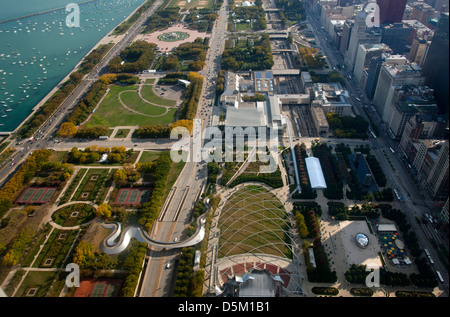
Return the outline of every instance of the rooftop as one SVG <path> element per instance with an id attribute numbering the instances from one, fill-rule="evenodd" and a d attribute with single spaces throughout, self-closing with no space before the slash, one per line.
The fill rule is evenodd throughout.
<path id="1" fill-rule="evenodd" d="M 310 182 L 312 188 L 324 189 L 327 188 L 327 187 L 319 159 L 316 157 L 307 157 L 305 160 L 306 165 Z"/>

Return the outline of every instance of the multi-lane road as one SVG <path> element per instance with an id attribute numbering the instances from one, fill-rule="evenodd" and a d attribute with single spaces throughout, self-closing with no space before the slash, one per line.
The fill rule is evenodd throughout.
<path id="1" fill-rule="evenodd" d="M 180 241 L 186 238 L 186 232 L 191 220 L 193 208 L 198 200 L 206 185 L 207 169 L 205 162 L 192 161 L 195 156 L 191 155 L 191 161 L 187 162 L 168 195 L 166 204 L 160 212 L 162 216 L 156 221 L 152 232 L 155 240 L 168 242 L 176 240 Z M 199 137 L 204 128 L 211 125 L 213 113 L 211 101 L 214 99 L 217 74 L 220 67 L 220 59 L 224 46 L 227 17 L 227 1 L 225 0 L 221 8 L 210 38 L 209 44 L 210 48 L 207 55 L 205 68 L 200 73 L 205 79 L 197 111 L 197 118 L 201 119 L 202 126 L 198 134 L 194 128 L 193 137 Z M 138 297 L 164 297 L 171 296 L 175 280 L 174 273 L 179 256 L 181 250 L 167 250 L 151 247 L 146 262 Z M 193 149 L 191 141 L 190 146 L 192 153 Z M 205 142 L 202 138 L 201 145 Z"/>

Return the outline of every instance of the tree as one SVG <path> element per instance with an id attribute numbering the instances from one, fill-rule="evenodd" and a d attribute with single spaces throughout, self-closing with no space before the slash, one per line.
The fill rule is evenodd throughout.
<path id="1" fill-rule="evenodd" d="M 66 123 L 61 124 L 60 128 L 57 133 L 57 136 L 62 137 L 72 137 L 77 133 L 78 129 L 74 123 L 70 122 L 64 122 Z"/>
<path id="2" fill-rule="evenodd" d="M 181 119 L 183 120 L 179 120 L 170 125 L 170 131 L 177 127 L 184 127 L 188 129 L 190 133 L 192 133 L 193 127 L 193 121 L 191 120 Z"/>
<path id="3" fill-rule="evenodd" d="M 73 262 L 77 264 L 82 268 L 86 268 L 92 260 L 94 257 L 93 244 L 82 239 L 76 248 L 73 257 Z"/>
<path id="4" fill-rule="evenodd" d="M 96 216 L 102 216 L 100 217 L 110 218 L 111 216 L 112 210 L 110 205 L 105 203 L 99 205 L 96 210 L 95 212 Z"/>
<path id="5" fill-rule="evenodd" d="M 176 70 L 178 67 L 178 57 L 174 55 L 171 55 L 167 57 L 161 67 L 162 70 Z"/>
<path id="6" fill-rule="evenodd" d="M 108 85 L 114 83 L 117 79 L 117 75 L 112 73 L 108 73 L 101 76 L 98 80 L 106 85 Z"/>
<path id="7" fill-rule="evenodd" d="M 108 162 L 113 163 L 111 164 L 118 163 L 123 159 L 123 158 L 121 154 L 117 153 L 110 153 L 107 158 Z"/>
<path id="8" fill-rule="evenodd" d="M 126 182 L 127 176 L 127 172 L 123 169 L 119 169 L 114 173 L 113 178 L 115 183 L 121 185 L 125 184 Z"/>

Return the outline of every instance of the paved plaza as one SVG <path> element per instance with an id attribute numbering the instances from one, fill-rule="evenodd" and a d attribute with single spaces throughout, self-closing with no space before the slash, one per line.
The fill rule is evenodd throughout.
<path id="1" fill-rule="evenodd" d="M 196 38 L 200 38 L 204 39 L 204 38 L 209 36 L 208 34 L 203 32 L 199 32 L 195 30 L 190 30 L 186 28 L 181 24 L 178 24 L 161 31 L 156 31 L 152 33 L 146 34 L 139 34 L 134 40 L 143 40 L 152 43 L 156 44 L 160 51 L 167 53 L 176 47 L 178 47 L 180 44 L 193 42 Z M 175 41 L 161 41 L 158 37 L 166 33 L 171 33 L 173 32 L 183 32 L 188 34 L 189 36 L 183 40 Z"/>

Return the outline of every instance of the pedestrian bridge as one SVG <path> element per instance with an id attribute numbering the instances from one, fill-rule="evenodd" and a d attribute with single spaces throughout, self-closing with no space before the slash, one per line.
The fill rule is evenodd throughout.
<path id="1" fill-rule="evenodd" d="M 120 223 L 112 222 L 114 223 L 103 223 L 102 227 L 109 229 L 112 229 L 112 233 L 102 241 L 100 248 L 103 252 L 110 255 L 119 253 L 125 250 L 128 246 L 132 238 L 134 238 L 140 242 L 144 242 L 152 246 L 169 249 L 181 248 L 195 245 L 201 242 L 205 235 L 206 213 L 198 218 L 197 223 L 197 229 L 192 236 L 183 241 L 175 242 L 163 242 L 154 240 L 140 227 L 127 227 L 122 232 Z M 119 241 L 115 241 L 119 238 Z"/>

